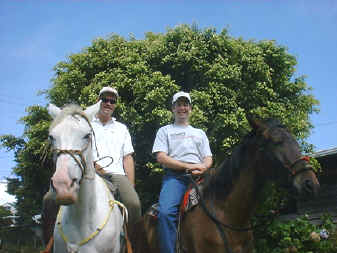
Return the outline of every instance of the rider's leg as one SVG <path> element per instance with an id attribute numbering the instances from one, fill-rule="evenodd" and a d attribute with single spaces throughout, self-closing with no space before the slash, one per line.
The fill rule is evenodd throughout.
<path id="1" fill-rule="evenodd" d="M 136 227 L 136 223 L 141 220 L 141 205 L 140 200 L 136 191 L 134 187 L 130 182 L 126 175 L 122 175 L 111 174 L 109 179 L 113 185 L 117 187 L 118 189 L 120 200 L 126 207 L 128 211 L 127 237 L 131 240 L 133 247 L 135 247 L 134 242 L 135 231 Z"/>
<path id="2" fill-rule="evenodd" d="M 175 248 L 177 233 L 177 222 L 180 203 L 188 185 L 185 179 L 172 173 L 169 173 L 164 176 L 161 190 L 159 200 L 158 230 L 159 234 L 160 253 L 175 253 Z"/>
<path id="3" fill-rule="evenodd" d="M 129 215 L 128 224 L 131 225 L 135 224 L 136 222 L 140 220 L 141 216 L 141 205 L 140 200 L 137 193 L 127 177 L 124 175 L 118 175 L 115 174 L 111 175 L 111 182 L 115 185 L 117 186 L 120 195 L 121 201 L 126 207 L 128 211 Z"/>
<path id="4" fill-rule="evenodd" d="M 43 236 L 45 244 L 47 245 L 50 239 L 53 235 L 55 222 L 56 222 L 57 212 L 58 214 L 59 207 L 55 202 L 53 194 L 51 190 L 50 190 L 44 195 L 43 199 L 42 208 L 42 220 Z"/>

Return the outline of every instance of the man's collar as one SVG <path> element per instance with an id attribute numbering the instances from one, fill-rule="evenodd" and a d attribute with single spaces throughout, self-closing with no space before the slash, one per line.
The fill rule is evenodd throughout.
<path id="1" fill-rule="evenodd" d="M 94 122 L 100 122 L 101 123 L 100 119 L 98 117 L 96 113 L 93 119 Z M 110 117 L 112 118 L 108 121 L 106 122 L 108 123 L 112 123 L 116 121 L 116 118 L 114 117 Z"/>

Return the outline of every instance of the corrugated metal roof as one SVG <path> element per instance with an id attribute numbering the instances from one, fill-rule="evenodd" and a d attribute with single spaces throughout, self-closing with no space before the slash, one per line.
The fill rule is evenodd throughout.
<path id="1" fill-rule="evenodd" d="M 319 151 L 312 154 L 311 156 L 315 158 L 326 156 L 337 154 L 337 147 L 335 148 L 324 150 Z"/>

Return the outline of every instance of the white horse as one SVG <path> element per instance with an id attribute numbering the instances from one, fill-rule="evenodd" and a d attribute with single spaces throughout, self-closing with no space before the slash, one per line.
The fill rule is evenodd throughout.
<path id="1" fill-rule="evenodd" d="M 119 202 L 114 199 L 103 179 L 95 173 L 95 169 L 93 165 L 92 146 L 95 143 L 93 130 L 90 123 L 91 114 L 96 113 L 98 104 L 95 108 L 89 108 L 84 112 L 77 106 L 67 106 L 62 110 L 53 105 L 49 105 L 48 109 L 50 114 L 54 119 L 49 130 L 49 136 L 54 154 L 55 172 L 51 179 L 51 184 L 56 202 L 61 206 L 54 229 L 54 253 L 73 253 L 77 252 L 84 253 L 103 253 L 107 252 L 112 253 L 119 253 L 121 248 L 120 239 L 121 232 L 123 228 L 123 216 L 118 207 Z"/>

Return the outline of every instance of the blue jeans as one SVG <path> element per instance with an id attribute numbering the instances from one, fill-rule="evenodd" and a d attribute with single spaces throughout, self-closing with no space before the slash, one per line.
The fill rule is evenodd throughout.
<path id="1" fill-rule="evenodd" d="M 163 178 L 162 186 L 159 198 L 159 204 L 158 227 L 159 237 L 160 253 L 175 253 L 175 248 L 177 233 L 177 223 L 179 208 L 181 201 L 189 183 L 188 178 L 182 173 L 174 172 L 170 170 L 166 170 L 166 173 Z"/>

